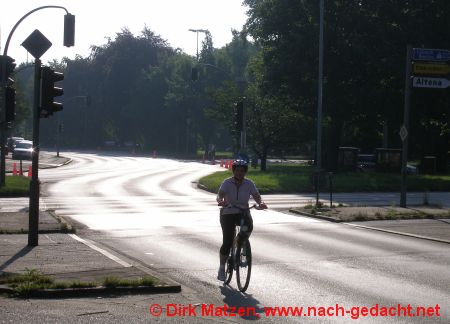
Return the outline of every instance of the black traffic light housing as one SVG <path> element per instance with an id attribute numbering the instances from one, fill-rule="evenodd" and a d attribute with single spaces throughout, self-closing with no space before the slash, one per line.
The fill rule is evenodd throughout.
<path id="1" fill-rule="evenodd" d="M 6 86 L 5 91 L 5 121 L 8 123 L 14 122 L 15 118 L 16 95 L 16 91 L 13 85 L 14 81 L 13 80 L 9 78 L 8 83 L 10 83 Z"/>
<path id="2" fill-rule="evenodd" d="M 235 113 L 235 122 L 236 130 L 238 131 L 242 131 L 244 128 L 244 105 L 243 101 L 240 101 L 236 103 L 235 108 L 236 106 Z"/>
<path id="3" fill-rule="evenodd" d="M 5 74 L 5 79 L 6 81 L 13 72 L 16 66 L 17 65 L 13 62 L 16 61 L 12 58 L 8 56 L 2 55 L 0 55 L 0 73 L 2 76 L 4 72 Z M 3 68 L 5 68 L 5 71 L 3 71 Z"/>
<path id="4" fill-rule="evenodd" d="M 63 89 L 55 86 L 55 83 L 63 80 L 64 78 L 63 73 L 57 72 L 49 67 L 41 67 L 41 88 L 40 113 L 40 117 L 44 118 L 48 117 L 54 113 L 63 110 L 63 104 L 55 101 L 55 97 L 63 95 L 64 93 Z"/>
<path id="5" fill-rule="evenodd" d="M 69 47 L 74 46 L 75 40 L 75 16 L 69 13 L 67 13 L 64 17 L 64 38 L 63 45 L 67 47 Z"/>

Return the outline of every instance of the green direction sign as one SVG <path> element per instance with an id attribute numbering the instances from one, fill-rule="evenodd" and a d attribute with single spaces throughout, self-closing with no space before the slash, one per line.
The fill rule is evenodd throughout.
<path id="1" fill-rule="evenodd" d="M 423 75 L 446 75 L 450 73 L 450 67 L 448 64 L 430 63 L 419 63 L 415 62 L 413 65 L 413 72 L 414 74 Z"/>

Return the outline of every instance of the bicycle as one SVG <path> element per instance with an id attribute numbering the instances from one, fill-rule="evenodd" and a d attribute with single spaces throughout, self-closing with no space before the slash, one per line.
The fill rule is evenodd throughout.
<path id="1" fill-rule="evenodd" d="M 251 275 L 252 263 L 251 245 L 248 237 L 242 236 L 245 237 L 243 240 L 239 239 L 239 231 L 244 228 L 244 218 L 242 216 L 239 225 L 236 225 L 235 234 L 232 247 L 229 256 L 225 265 L 225 280 L 224 284 L 230 284 L 233 274 L 233 269 L 236 273 L 236 279 L 238 288 L 241 292 L 245 292 L 249 285 Z M 255 204 L 249 208 L 243 208 L 233 205 L 228 207 L 238 208 L 243 216 L 253 208 L 258 209 L 263 209 Z"/>

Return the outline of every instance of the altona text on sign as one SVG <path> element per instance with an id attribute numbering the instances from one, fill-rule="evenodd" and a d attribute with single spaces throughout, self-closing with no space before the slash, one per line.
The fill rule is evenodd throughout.
<path id="1" fill-rule="evenodd" d="M 413 80 L 413 85 L 414 87 L 425 88 L 446 88 L 450 85 L 450 81 L 444 78 L 434 78 L 418 77 L 414 77 Z"/>

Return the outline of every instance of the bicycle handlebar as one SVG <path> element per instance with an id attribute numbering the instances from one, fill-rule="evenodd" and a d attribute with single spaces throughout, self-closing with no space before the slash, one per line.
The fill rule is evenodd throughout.
<path id="1" fill-rule="evenodd" d="M 254 204 L 250 207 L 240 207 L 235 205 L 229 204 L 225 206 L 222 206 L 222 208 L 236 208 L 243 211 L 253 209 L 251 208 L 255 208 L 257 210 L 264 210 L 267 208 L 264 208 L 257 204 Z M 219 203 L 218 206 L 221 206 Z"/>

